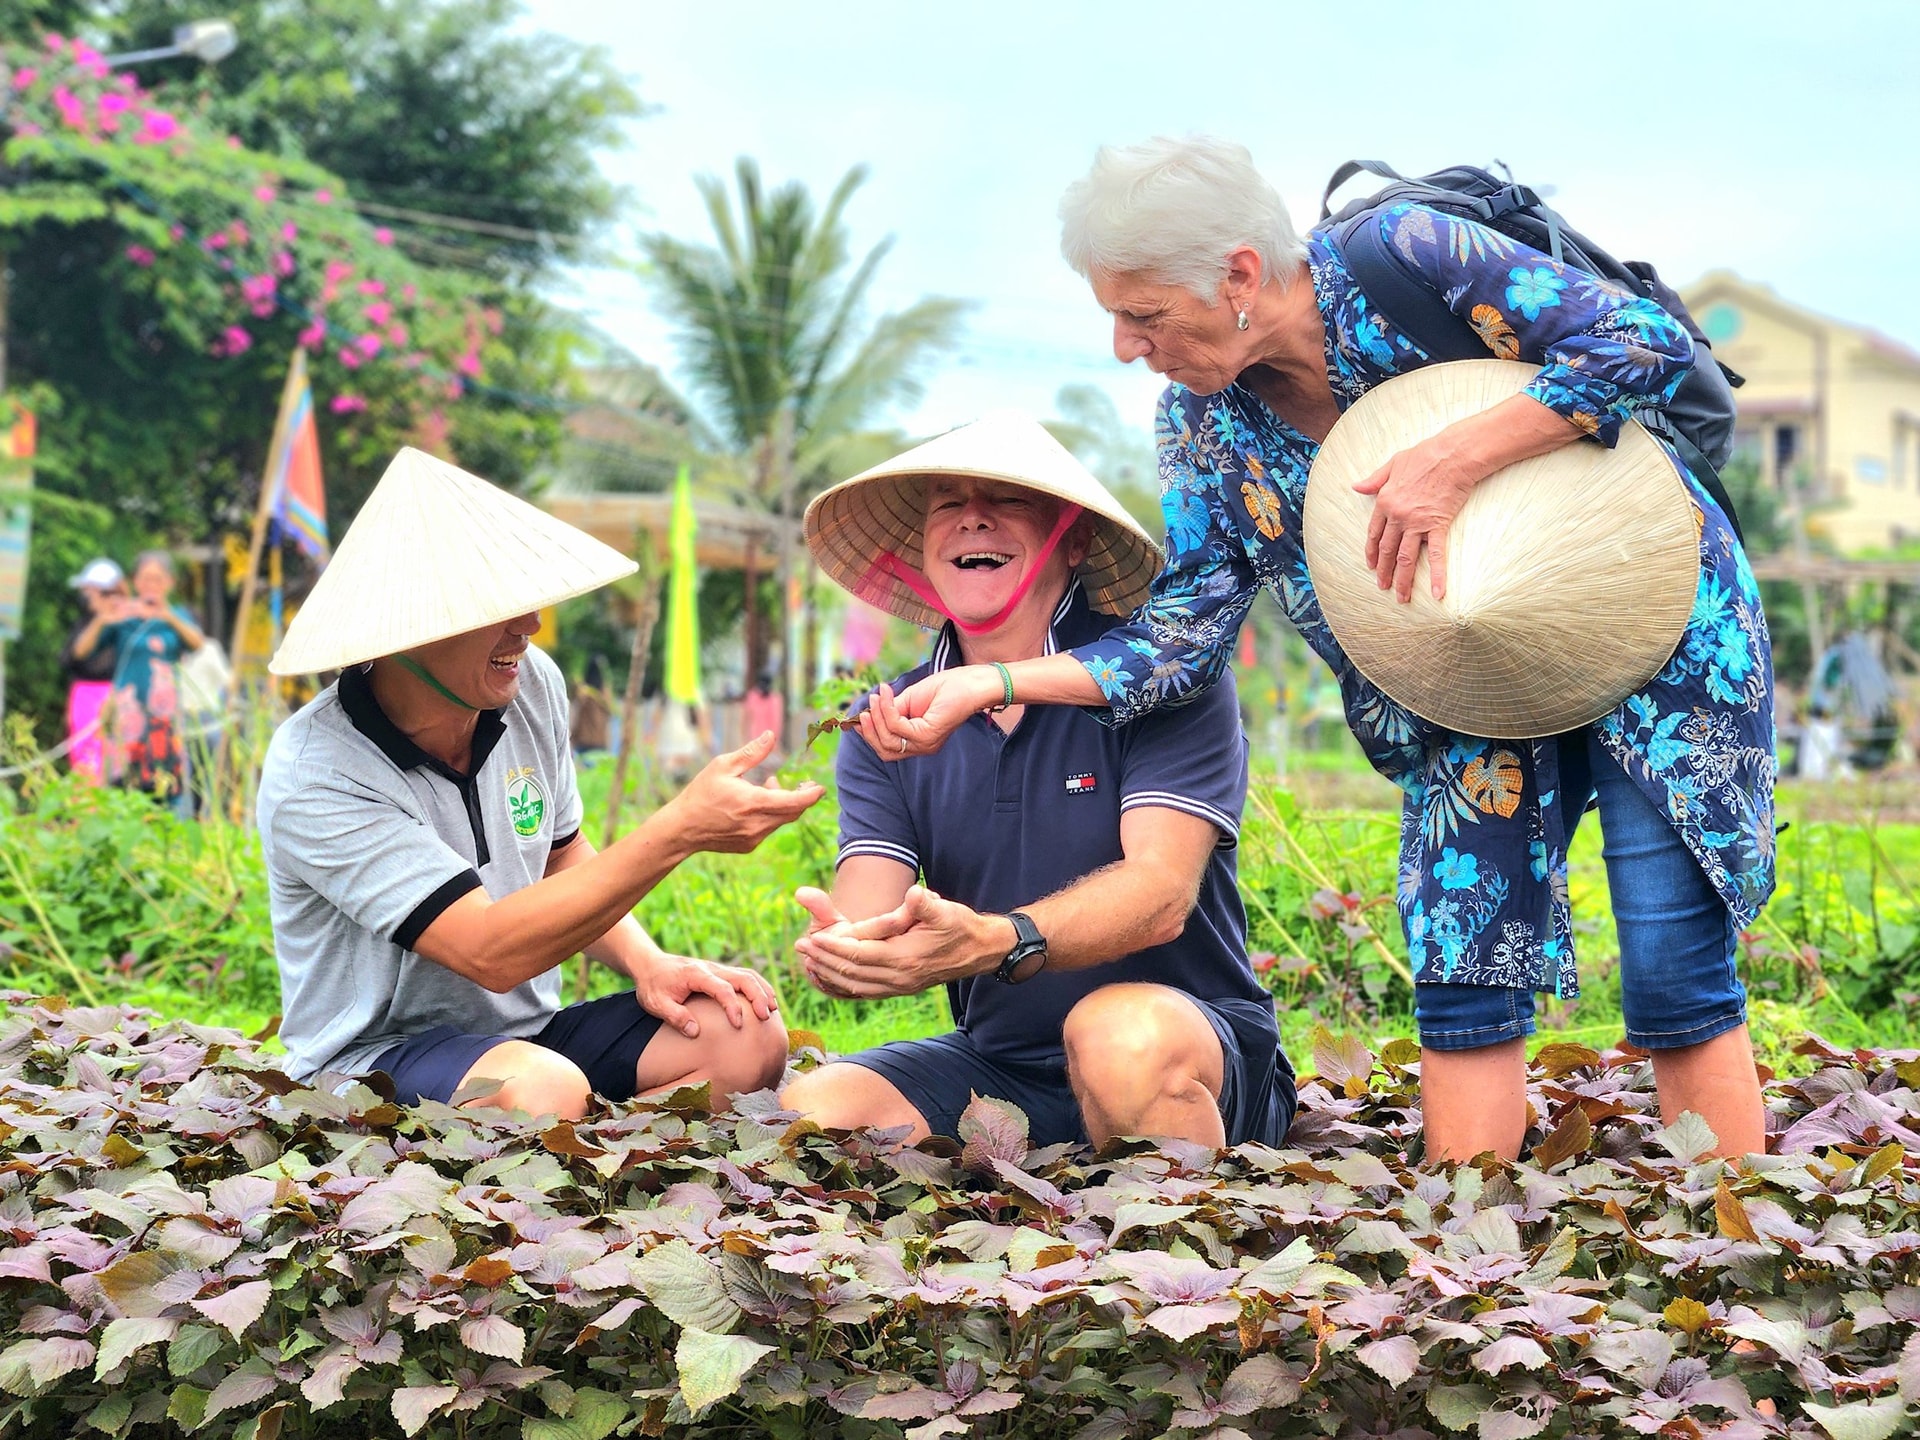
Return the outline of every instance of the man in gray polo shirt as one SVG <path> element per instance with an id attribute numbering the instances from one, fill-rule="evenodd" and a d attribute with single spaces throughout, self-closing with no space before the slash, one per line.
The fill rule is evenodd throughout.
<path id="1" fill-rule="evenodd" d="M 684 790 L 602 855 L 584 837 L 568 739 L 566 686 L 553 663 L 529 645 L 541 609 L 632 571 L 626 558 L 509 495 L 419 451 L 403 450 L 372 495 L 291 628 L 271 668 L 281 675 L 340 669 L 342 678 L 278 730 L 265 761 L 258 804 L 283 998 L 282 1032 L 293 1075 L 389 1073 L 401 1098 L 450 1100 L 469 1087 L 475 1103 L 578 1117 L 592 1092 L 614 1100 L 704 1080 L 723 1093 L 766 1087 L 782 1074 L 787 1046 L 770 987 L 750 971 L 665 954 L 631 917 L 631 907 L 681 860 L 700 850 L 745 851 L 818 800 L 820 787 L 754 786 L 743 775 L 770 752 L 770 734 L 710 764 Z M 561 1009 L 558 965 L 581 950 L 633 980 L 635 990 Z"/>

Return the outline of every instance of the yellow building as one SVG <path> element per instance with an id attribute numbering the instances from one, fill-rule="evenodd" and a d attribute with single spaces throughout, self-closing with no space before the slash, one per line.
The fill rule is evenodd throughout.
<path id="1" fill-rule="evenodd" d="M 1748 378 L 1738 392 L 1737 452 L 1757 459 L 1764 478 L 1790 496 L 1801 485 L 1813 504 L 1809 527 L 1849 554 L 1920 538 L 1920 353 L 1865 327 L 1841 322 L 1785 301 L 1770 288 L 1726 271 L 1713 271 L 1683 291 L 1683 297 L 1722 361 Z"/>

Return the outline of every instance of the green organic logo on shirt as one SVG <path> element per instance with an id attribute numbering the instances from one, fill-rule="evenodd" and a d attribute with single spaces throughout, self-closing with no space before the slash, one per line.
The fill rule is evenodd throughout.
<path id="1" fill-rule="evenodd" d="M 538 777 L 530 770 L 521 769 L 516 771 L 507 778 L 506 797 L 511 822 L 516 833 L 522 837 L 532 837 L 540 832 L 545 816 L 547 801 L 546 793 Z"/>

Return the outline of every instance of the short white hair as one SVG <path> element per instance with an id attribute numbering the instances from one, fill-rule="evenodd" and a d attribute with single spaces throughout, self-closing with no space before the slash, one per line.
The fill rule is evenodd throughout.
<path id="1" fill-rule="evenodd" d="M 1100 148 L 1089 173 L 1067 189 L 1060 203 L 1063 257 L 1080 276 L 1091 279 L 1093 272 L 1144 275 L 1159 283 L 1182 286 L 1209 305 L 1218 304 L 1220 286 L 1227 274 L 1226 256 L 1242 245 L 1254 249 L 1262 260 L 1263 280 L 1288 284 L 1307 251 L 1278 192 L 1255 167 L 1247 148 L 1207 136 L 1157 137 L 1135 146 Z"/>

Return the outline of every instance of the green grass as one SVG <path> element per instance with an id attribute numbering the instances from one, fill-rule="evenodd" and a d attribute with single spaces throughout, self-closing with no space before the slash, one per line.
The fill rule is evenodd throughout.
<path id="1" fill-rule="evenodd" d="M 277 995 L 258 842 L 248 829 L 215 821 L 184 825 L 135 797 L 56 784 L 17 797 L 16 813 L 0 819 L 0 985 L 78 1000 L 141 1004 L 163 1014 L 259 1033 L 271 1024 Z M 1276 995 L 1288 1051 L 1304 1062 L 1315 1027 L 1362 1034 L 1376 1044 L 1414 1034 L 1403 943 L 1392 901 L 1397 841 L 1396 791 L 1330 757 L 1295 754 L 1285 789 L 1266 776 L 1255 781 L 1239 855 L 1250 942 Z M 1793 1068 L 1792 1044 L 1809 1029 L 1845 1046 L 1920 1046 L 1920 824 L 1882 820 L 1886 798 L 1839 805 L 1833 792 L 1785 791 L 1782 811 L 1795 822 L 1780 839 L 1781 892 L 1743 943 L 1742 972 L 1750 991 L 1755 1042 L 1769 1065 Z M 811 989 L 791 948 L 806 920 L 792 893 L 801 885 L 830 886 L 838 825 L 831 797 L 749 856 L 696 856 L 645 898 L 636 912 L 660 942 L 675 952 L 752 966 L 775 984 L 789 1028 L 814 1032 L 833 1053 L 937 1033 L 951 1025 L 943 992 L 865 1003 L 834 1000 Z M 1569 1039 L 1604 1048 L 1621 1038 L 1617 956 L 1598 827 L 1589 816 L 1573 844 L 1570 882 L 1583 994 L 1571 1003 L 1541 998 L 1539 1044 Z M 587 835 L 604 839 L 610 765 L 581 774 Z M 791 764 L 788 775 L 830 779 L 830 739 Z M 629 801 L 620 829 L 635 826 L 661 797 L 658 793 Z M 590 994 L 619 989 L 617 976 L 595 969 Z M 578 963 L 568 966 L 565 994 L 579 995 Z"/>

